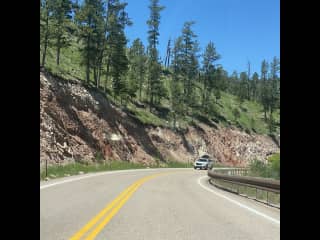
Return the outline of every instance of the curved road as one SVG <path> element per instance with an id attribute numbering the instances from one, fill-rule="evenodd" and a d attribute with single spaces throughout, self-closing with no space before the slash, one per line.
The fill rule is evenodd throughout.
<path id="1" fill-rule="evenodd" d="M 162 240 L 166 239 L 173 240 L 213 240 L 229 240 L 233 239 L 242 240 L 273 240 L 280 239 L 280 210 L 263 204 L 216 188 L 208 183 L 207 171 L 202 171 L 190 169 L 146 169 L 142 170 L 128 170 L 76 176 L 40 183 L 40 240 L 47 240 L 84 239 L 88 240 L 95 239 L 122 240 L 126 239 L 135 240 Z"/>

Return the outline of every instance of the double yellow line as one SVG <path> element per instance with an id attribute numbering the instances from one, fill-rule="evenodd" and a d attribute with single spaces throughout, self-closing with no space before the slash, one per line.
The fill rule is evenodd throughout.
<path id="1" fill-rule="evenodd" d="M 145 182 L 151 179 L 161 175 L 168 174 L 169 172 L 164 172 L 166 173 L 161 173 L 150 175 L 138 180 L 131 185 L 127 188 L 110 203 L 94 217 L 82 228 L 68 240 L 80 240 L 89 230 L 93 229 L 84 239 L 87 240 L 93 240 L 109 222 L 121 208 L 129 199 L 138 188 Z M 93 227 L 102 219 L 102 221 L 94 228 Z"/>

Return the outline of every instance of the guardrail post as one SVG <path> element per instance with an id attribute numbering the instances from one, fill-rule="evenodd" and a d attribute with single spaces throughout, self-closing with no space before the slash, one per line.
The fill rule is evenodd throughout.
<path id="1" fill-rule="evenodd" d="M 256 190 L 256 201 L 257 199 L 257 188 L 255 188 Z"/>

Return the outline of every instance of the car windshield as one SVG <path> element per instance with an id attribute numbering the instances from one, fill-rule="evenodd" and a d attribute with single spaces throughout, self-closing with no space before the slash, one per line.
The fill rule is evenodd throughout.
<path id="1" fill-rule="evenodd" d="M 209 160 L 205 159 L 200 159 L 197 161 L 202 162 L 207 162 Z"/>

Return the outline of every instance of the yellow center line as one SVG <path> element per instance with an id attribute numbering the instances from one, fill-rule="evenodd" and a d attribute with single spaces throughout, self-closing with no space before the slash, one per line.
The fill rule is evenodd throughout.
<path id="1" fill-rule="evenodd" d="M 132 189 L 139 183 L 137 182 L 135 182 L 126 189 L 117 197 L 110 203 L 107 204 L 106 207 L 93 218 L 80 230 L 69 239 L 70 240 L 79 240 L 86 232 L 90 230 L 90 228 L 96 224 L 104 215 L 116 205 L 118 201 L 119 201 Z"/>
<path id="2" fill-rule="evenodd" d="M 135 182 L 127 188 L 110 203 L 93 218 L 82 228 L 69 239 L 70 240 L 80 240 L 83 235 L 87 233 L 90 229 L 107 214 L 103 221 L 98 225 L 86 239 L 87 240 L 91 240 L 95 238 L 96 236 L 105 226 L 120 209 L 131 196 L 142 184 L 150 179 L 154 178 L 158 176 L 170 173 L 175 173 L 173 172 L 166 172 L 164 173 L 160 173 L 147 176 L 140 179 Z M 110 211 L 111 211 L 108 215 L 107 213 Z"/>
<path id="3" fill-rule="evenodd" d="M 122 199 L 118 205 L 114 208 L 112 210 L 98 226 L 84 239 L 87 240 L 93 240 L 109 222 L 113 217 L 120 209 L 129 199 L 133 193 L 137 190 L 142 183 L 141 183 L 135 187 L 135 188 L 131 190 L 131 192 Z"/>

